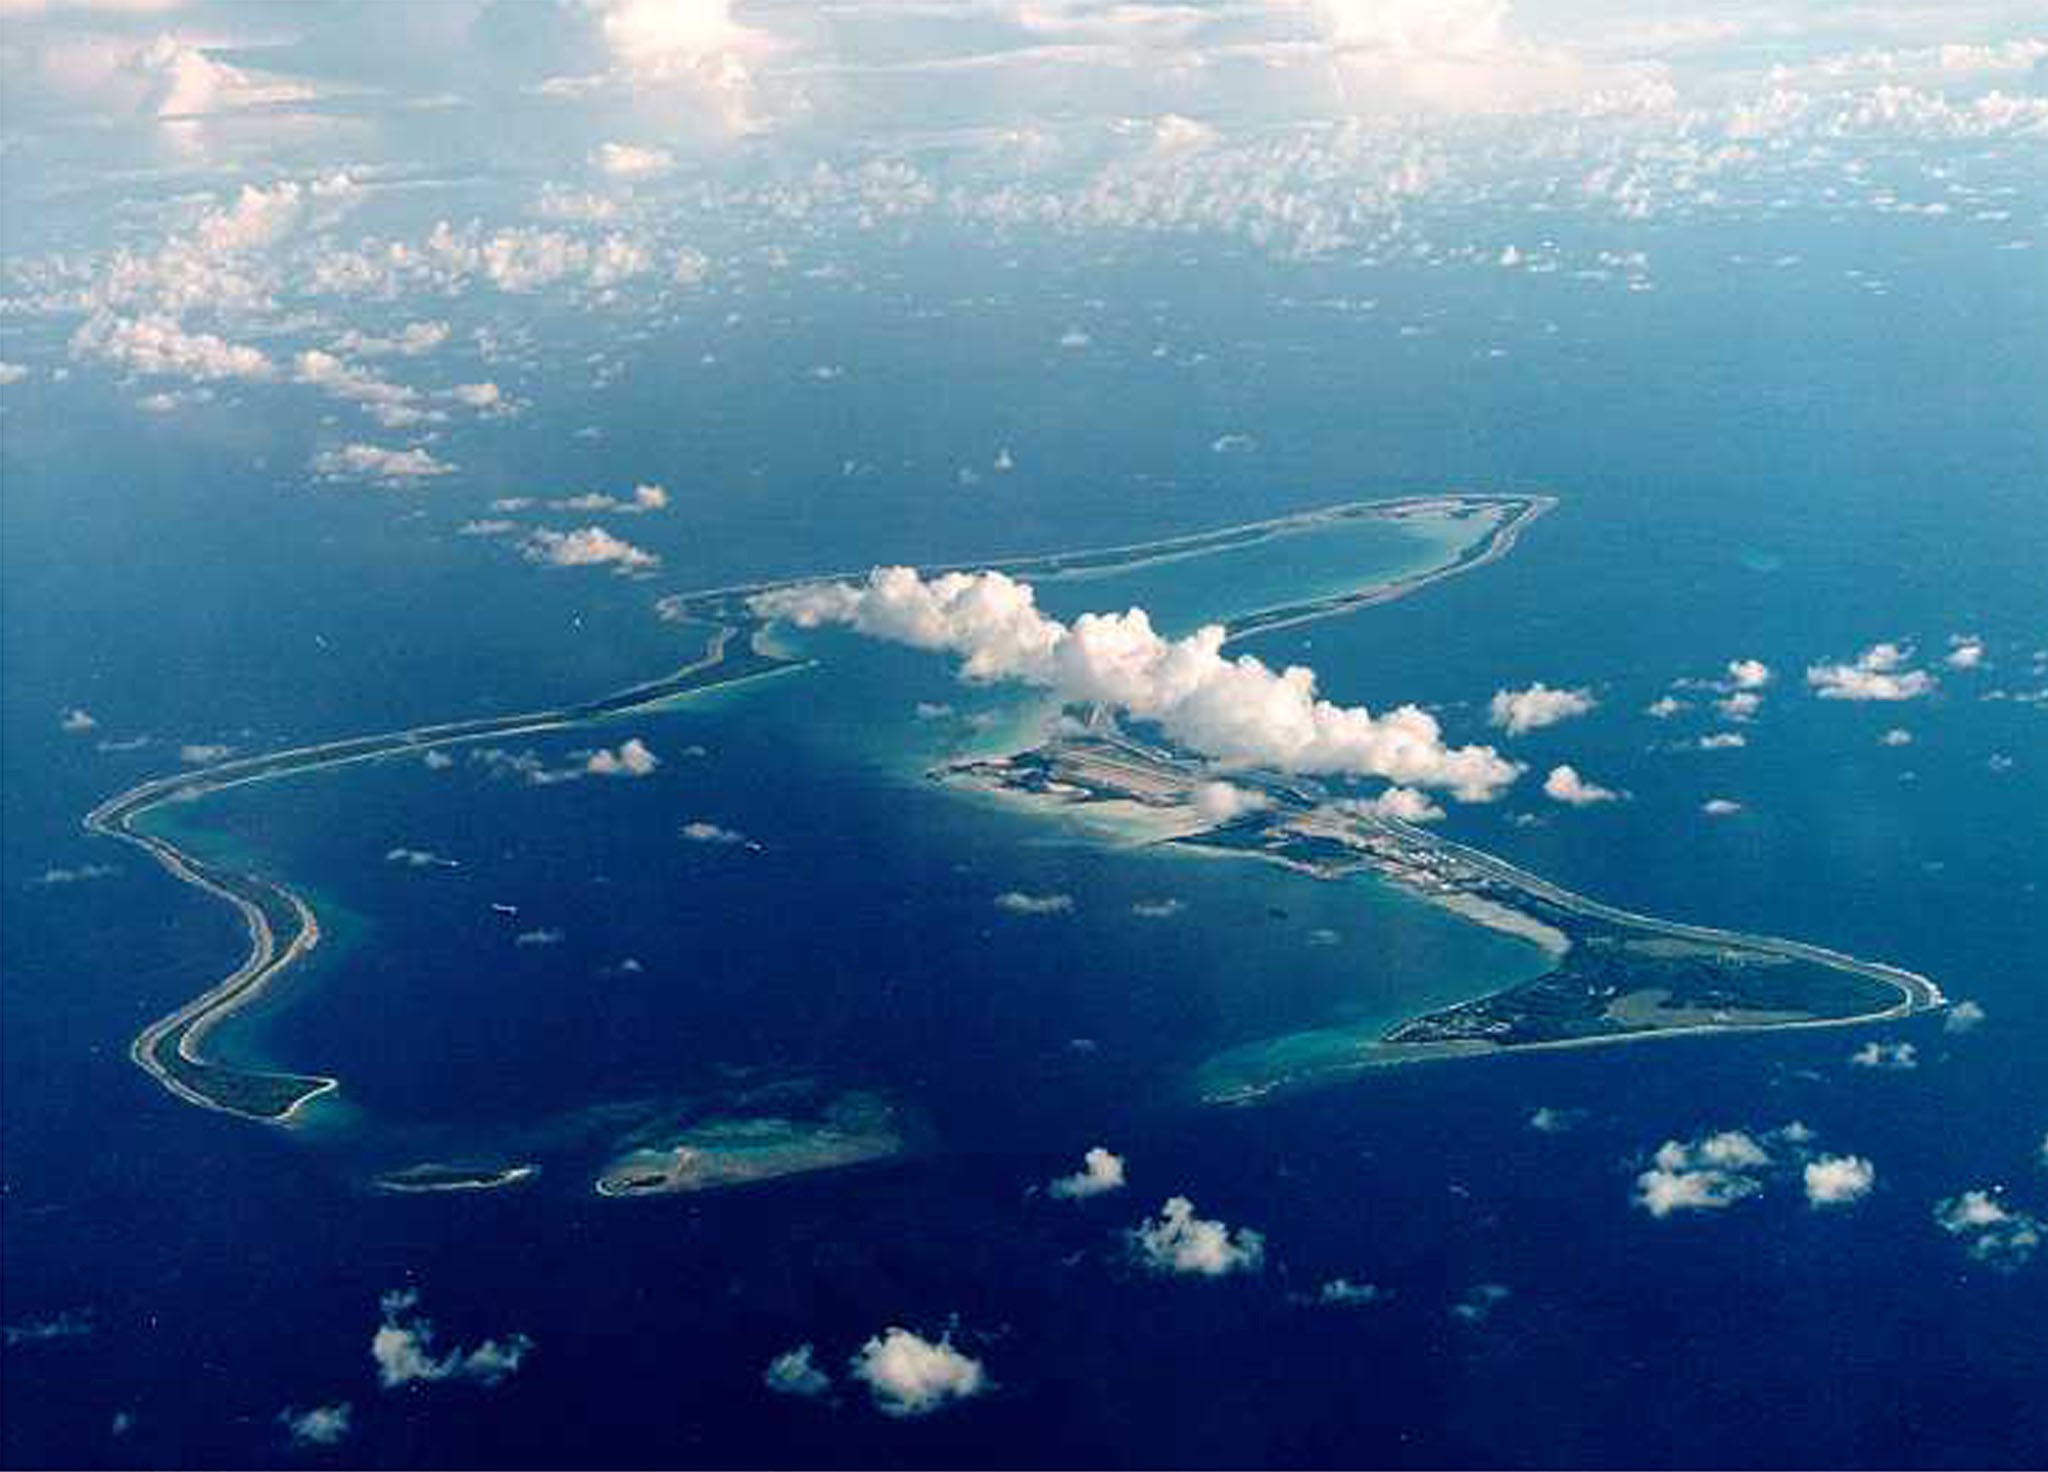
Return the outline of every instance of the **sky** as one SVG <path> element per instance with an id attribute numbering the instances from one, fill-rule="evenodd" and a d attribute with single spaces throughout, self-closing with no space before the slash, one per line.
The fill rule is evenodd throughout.
<path id="1" fill-rule="evenodd" d="M 2048 5 L 2007 0 L 1694 6 L 1576 0 L 1222 0 L 1209 4 L 1028 0 L 876 0 L 827 4 L 693 0 L 311 5 L 164 0 L 0 0 L 0 177 L 8 207 L 0 216 L 0 378 L 107 374 L 159 415 L 259 383 L 332 405 L 344 426 L 304 466 L 312 480 L 415 487 L 460 469 L 439 446 L 448 427 L 517 417 L 524 403 L 486 370 L 435 373 L 440 355 L 480 340 L 485 360 L 518 344 L 449 330 L 450 308 L 466 299 L 523 325 L 554 305 L 656 314 L 742 271 L 810 245 L 930 224 L 1001 243 L 1016 232 L 1204 239 L 1290 260 L 1403 258 L 1613 278 L 1632 291 L 1655 286 L 1643 252 L 1617 248 L 1570 260 L 1543 251 L 1544 216 L 1623 226 L 1820 209 L 1836 220 L 1915 213 L 1979 231 L 1987 249 L 2031 250 L 2039 205 L 2014 197 L 2048 130 Z M 631 550 L 584 541 L 534 549 L 537 556 L 631 563 Z"/>

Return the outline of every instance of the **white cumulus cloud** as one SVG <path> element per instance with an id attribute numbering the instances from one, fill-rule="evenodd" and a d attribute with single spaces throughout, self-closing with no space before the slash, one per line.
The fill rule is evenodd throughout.
<path id="1" fill-rule="evenodd" d="M 1378 776 L 1405 785 L 1448 789 L 1463 801 L 1487 801 L 1498 795 L 1522 770 L 1487 746 L 1447 747 L 1436 718 L 1410 704 L 1376 716 L 1363 707 L 1341 707 L 1318 697 L 1314 671 L 1297 665 L 1277 672 L 1252 656 L 1224 657 L 1224 629 L 1213 624 L 1174 641 L 1156 634 L 1144 609 L 1083 615 L 1070 626 L 1038 612 L 1031 587 L 999 572 L 949 573 L 927 580 L 910 567 L 877 568 L 864 583 L 815 584 L 758 595 L 752 603 L 758 613 L 803 627 L 843 624 L 875 637 L 964 656 L 963 675 L 971 681 L 1017 680 L 1053 690 L 1072 703 L 1101 702 L 1160 725 L 1170 737 L 1201 754 L 1234 763 L 1267 765 L 1295 772 Z"/>
<path id="2" fill-rule="evenodd" d="M 814 1363 L 814 1347 L 808 1342 L 773 1357 L 763 1374 L 763 1382 L 768 1389 L 777 1393 L 815 1399 L 829 1391 L 832 1384 L 831 1377 Z"/>
<path id="3" fill-rule="evenodd" d="M 633 778 L 650 775 L 661 763 L 657 756 L 638 736 L 627 739 L 615 749 L 599 749 L 591 753 L 585 762 L 584 770 L 591 775 Z"/>
<path id="4" fill-rule="evenodd" d="M 1220 825 L 1270 806 L 1265 795 L 1254 790 L 1220 780 L 1202 783 L 1193 792 L 1191 802 L 1198 815 L 1206 822 Z"/>
<path id="5" fill-rule="evenodd" d="M 1769 1154 L 1755 1138 L 1742 1131 L 1723 1131 L 1692 1142 L 1666 1141 L 1655 1154 L 1650 1167 L 1637 1176 L 1635 1203 L 1659 1219 L 1680 1211 L 1723 1209 L 1762 1191 L 1755 1173 L 1771 1163 Z"/>
<path id="6" fill-rule="evenodd" d="M 871 1339 L 850 1359 L 849 1374 L 867 1385 L 876 1408 L 895 1417 L 921 1416 L 985 1392 L 990 1384 L 982 1362 L 953 1347 L 949 1334 L 934 1342 L 901 1327 L 891 1327 Z"/>
<path id="7" fill-rule="evenodd" d="M 1597 702 L 1587 688 L 1555 689 L 1539 681 L 1523 690 L 1497 690 L 1489 704 L 1489 721 L 1514 737 L 1585 714 L 1596 708 Z"/>
<path id="8" fill-rule="evenodd" d="M 1080 1171 L 1053 1179 L 1047 1186 L 1048 1193 L 1056 1199 L 1069 1200 L 1087 1199 L 1122 1189 L 1126 1185 L 1125 1159 L 1103 1147 L 1097 1146 L 1086 1151 Z"/>
<path id="9" fill-rule="evenodd" d="M 414 447 L 398 450 L 358 441 L 317 453 L 309 465 L 314 475 L 325 480 L 367 480 L 390 484 L 401 484 L 451 474 L 457 467 L 438 459 L 424 447 Z"/>
<path id="10" fill-rule="evenodd" d="M 1190 1199 L 1177 1195 L 1165 1201 L 1158 1216 L 1130 1230 L 1129 1239 L 1137 1260 L 1153 1272 L 1218 1277 L 1240 1272 L 1258 1272 L 1264 1264 L 1264 1235 L 1251 1228 L 1232 1229 L 1219 1220 L 1199 1218 Z"/>
<path id="11" fill-rule="evenodd" d="M 95 314 L 76 330 L 69 343 L 73 358 L 97 358 L 123 370 L 141 375 L 179 377 L 203 382 L 234 379 L 265 380 L 275 376 L 275 366 L 259 349 L 208 333 L 187 331 L 176 319 L 160 313 L 124 318 L 104 311 Z"/>
<path id="12" fill-rule="evenodd" d="M 997 895 L 994 901 L 996 907 L 1014 915 L 1041 916 L 1069 913 L 1074 909 L 1073 896 L 1064 893 L 1034 894 L 1022 891 L 1010 890 Z"/>
<path id="13" fill-rule="evenodd" d="M 1889 1071 L 1903 1071 L 1918 1067 L 1917 1048 L 1912 1042 L 1887 1044 L 1873 1040 L 1866 1043 L 1850 1056 L 1849 1062 L 1854 1066 Z"/>
<path id="14" fill-rule="evenodd" d="M 1593 805 L 1615 801 L 1622 795 L 1618 792 L 1585 779 L 1570 764 L 1562 764 L 1553 768 L 1544 781 L 1543 788 L 1545 795 L 1557 802 L 1576 807 Z"/>
<path id="15" fill-rule="evenodd" d="M 1852 662 L 1820 663 L 1807 668 L 1806 681 L 1821 698 L 1857 702 L 1895 702 L 1915 699 L 1930 693 L 1937 684 L 1932 674 L 1908 667 L 1911 649 L 1887 641 L 1869 647 Z"/>
<path id="16" fill-rule="evenodd" d="M 536 528 L 526 536 L 522 551 L 528 560 L 553 567 L 611 566 L 623 573 L 643 571 L 659 566 L 661 558 L 598 526 L 592 525 L 565 532 L 547 528 Z"/>
<path id="17" fill-rule="evenodd" d="M 530 1337 L 516 1333 L 503 1340 L 488 1339 L 468 1350 L 457 1348 L 437 1357 L 433 1351 L 435 1327 L 418 1312 L 419 1296 L 415 1289 L 387 1291 L 380 1300 L 381 1321 L 373 1337 L 370 1350 L 383 1388 L 390 1389 L 417 1382 L 425 1383 L 461 1379 L 489 1386 L 498 1384 L 518 1370 L 533 1346 Z"/>
<path id="18" fill-rule="evenodd" d="M 1873 1189 L 1876 1173 L 1873 1164 L 1864 1157 L 1827 1155 L 1808 1162 L 1803 1167 L 1803 1183 L 1808 1202 L 1816 1208 L 1846 1205 L 1859 1201 Z"/>
<path id="19" fill-rule="evenodd" d="M 2027 1264 L 2041 1244 L 2044 1227 L 2042 1220 L 2031 1213 L 2005 1205 L 1994 1188 L 1970 1190 L 1936 1204 L 1935 1222 L 1950 1235 L 1962 1239 L 1971 1258 L 1989 1265 L 2011 1270 Z"/>
<path id="20" fill-rule="evenodd" d="M 352 1428 L 352 1408 L 348 1402 L 314 1407 L 304 1411 L 288 1408 L 280 1414 L 278 1419 L 295 1445 L 304 1447 L 337 1445 L 348 1436 Z"/>
<path id="21" fill-rule="evenodd" d="M 674 156 L 669 151 L 656 147 L 645 147 L 616 142 L 605 142 L 598 147 L 592 158 L 593 165 L 601 172 L 614 179 L 633 180 L 658 177 L 671 171 L 675 165 Z"/>

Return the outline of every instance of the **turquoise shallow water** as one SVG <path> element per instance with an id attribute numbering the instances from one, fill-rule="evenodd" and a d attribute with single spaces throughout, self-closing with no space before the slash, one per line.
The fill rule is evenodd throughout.
<path id="1" fill-rule="evenodd" d="M 1160 633 L 1178 637 L 1205 622 L 1224 622 L 1269 608 L 1346 594 L 1450 559 L 1473 535 L 1473 526 L 1448 518 L 1387 521 L 1370 519 L 1343 521 L 1279 535 L 1250 546 L 1120 571 L 1069 576 L 1037 584 L 1041 607 L 1066 619 L 1082 611 L 1117 612 L 1134 605 L 1144 607 Z"/>
<path id="2" fill-rule="evenodd" d="M 1338 1025 L 1365 1038 L 1406 1016 L 1515 981 L 1541 967 L 1538 953 L 1364 880 L 1330 884 L 1256 863 L 1151 847 L 1103 820 L 934 786 L 931 767 L 1046 719 L 1042 699 L 1024 691 L 960 686 L 945 658 L 840 635 L 781 634 L 778 641 L 813 666 L 585 730 L 496 746 L 567 773 L 591 747 L 638 735 L 667 760 L 650 779 L 529 784 L 478 745 L 453 750 L 457 766 L 438 772 L 413 756 L 228 790 L 171 819 L 204 854 L 302 883 L 314 876 L 343 924 L 299 986 L 291 977 L 224 1049 L 341 1076 L 360 1155 L 407 1150 L 444 1125 L 468 1152 L 515 1158 L 580 1110 L 720 1109 L 779 1074 L 886 1092 L 925 1119 L 959 1115 L 919 1093 L 952 1087 L 905 1060 L 874 1007 L 916 1018 L 976 1061 L 973 1084 L 1016 1072 L 1006 1092 L 1028 1100 L 1039 1058 L 1000 1047 L 1004 1014 L 955 1014 L 951 992 L 991 942 L 1046 1048 L 1114 1045 L 1120 1086 L 1155 1102 L 1194 1096 L 1210 1055 L 1291 1057 L 1288 1035 Z M 1149 565 L 1103 582 L 1149 607 L 1181 607 L 1194 622 L 1260 608 L 1290 594 L 1278 556 L 1299 564 L 1312 591 L 1340 592 L 1443 564 L 1475 530 L 1427 524 L 1341 524 L 1247 548 Z M 1035 923 L 1000 914 L 993 898 L 1010 889 L 1064 896 L 1075 912 Z M 935 1133 L 941 1148 L 978 1148 L 990 1109 Z M 751 841 L 692 843 L 683 832 L 693 821 Z M 1059 977 L 1094 975 L 1108 994 L 1078 999 Z M 591 1177 L 590 1141 L 557 1168 Z M 427 866 L 392 865 L 389 850 L 433 853 Z M 802 903 L 807 923 L 791 929 L 774 918 L 790 903 Z M 1045 1129 L 1026 1107 L 999 1129 Z M 1173 915 L 1147 919 L 1133 910 L 1172 902 Z M 397 1136 L 380 1142 L 373 1121 L 384 1113 Z"/>

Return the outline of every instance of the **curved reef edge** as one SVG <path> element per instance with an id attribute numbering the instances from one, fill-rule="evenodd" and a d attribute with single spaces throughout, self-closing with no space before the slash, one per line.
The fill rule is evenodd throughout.
<path id="1" fill-rule="evenodd" d="M 762 646 L 762 622 L 747 606 L 754 594 L 817 580 L 803 577 L 666 596 L 656 603 L 663 618 L 707 631 L 703 655 L 669 675 L 595 700 L 556 709 L 432 725 L 305 746 L 152 779 L 109 798 L 83 819 L 88 832 L 137 845 L 173 877 L 235 908 L 249 937 L 248 953 L 228 976 L 140 1031 L 129 1048 L 132 1060 L 174 1096 L 197 1106 L 273 1124 L 295 1124 L 310 1103 L 340 1088 L 333 1077 L 241 1067 L 208 1057 L 204 1045 L 213 1030 L 261 997 L 321 942 L 318 915 L 300 894 L 259 873 L 208 862 L 140 825 L 156 807 L 189 803 L 227 788 L 495 738 L 567 729 L 653 709 L 691 695 L 808 666 Z M 1400 520 L 1434 516 L 1491 518 L 1489 529 L 1440 565 L 1338 595 L 1255 611 L 1225 625 L 1231 641 L 1384 603 L 1489 564 L 1511 551 L 1524 529 L 1557 503 L 1549 496 L 1452 494 L 1354 503 L 1150 543 L 975 564 L 1056 581 L 1220 552 L 1357 518 Z M 1118 738 L 1139 760 L 1088 797 L 1133 797 L 1149 806 L 1160 802 L 1159 772 L 1170 786 L 1187 774 L 1179 758 Z M 1499 1050 L 1502 1043 L 1463 1036 L 1390 1038 L 1385 1045 L 1409 1055 Z M 1911 974 L 1854 962 L 1856 967 L 1906 978 L 1923 990 L 1882 1016 L 1942 1004 L 1938 988 Z M 1013 773 L 955 772 L 976 785 L 1028 790 L 1023 757 Z M 1443 841 L 1389 822 L 1385 831 L 1417 851 Z M 1119 792 L 1116 783 L 1157 764 L 1140 793 Z M 1806 946 L 1807 958 L 1828 966 L 1851 960 Z M 1240 846 L 1212 832 L 1188 837 L 1207 846 Z M 1498 879 L 1508 867 L 1466 849 L 1469 860 L 1493 865 Z M 1518 877 L 1525 897 L 1543 883 L 1513 870 Z M 1492 924 L 1482 911 L 1467 908 L 1468 917 Z M 1299 791 L 1275 777 L 1275 790 Z"/>

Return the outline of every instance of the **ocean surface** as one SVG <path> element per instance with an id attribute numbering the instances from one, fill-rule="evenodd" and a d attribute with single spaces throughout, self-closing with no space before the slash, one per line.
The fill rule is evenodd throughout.
<path id="1" fill-rule="evenodd" d="M 10 1463 L 787 1464 L 2039 1465 L 2048 1455 L 2048 1255 L 2010 1272 L 1974 1261 L 1933 1220 L 1935 1202 L 1981 1186 L 2048 1213 L 2047 707 L 2048 648 L 2048 360 L 2038 263 L 1873 239 L 1918 263 L 1880 300 L 1844 281 L 1841 237 L 1818 232 L 1800 271 L 1674 269 L 1649 294 L 1432 273 L 1133 253 L 1085 261 L 1023 242 L 1019 270 L 944 263 L 978 307 L 927 320 L 891 298 L 776 280 L 752 306 L 793 325 L 709 377 L 695 367 L 714 320 L 657 332 L 600 406 L 565 392 L 516 429 L 520 451 L 456 445 L 470 483 L 407 494 L 304 487 L 290 421 L 257 430 L 228 402 L 174 429 L 72 384 L 60 419 L 12 389 L 5 458 L 3 1092 L 6 1458 Z M 1433 707 L 1455 741 L 1488 739 L 1487 696 L 1535 680 L 1594 688 L 1595 713 L 1510 743 L 1534 774 L 1566 760 L 1628 800 L 1570 811 L 1523 783 L 1500 805 L 1452 808 L 1445 830 L 1585 894 L 1646 913 L 1807 940 L 1922 971 L 1987 1017 L 1958 1035 L 1936 1014 L 1881 1028 L 1671 1041 L 1398 1069 L 1237 1109 L 1193 1103 L 1187 1081 L 1218 1050 L 1436 1004 L 1528 974 L 1529 948 L 1364 884 L 1321 884 L 1254 863 L 1168 853 L 927 781 L 924 769 L 1034 718 L 1029 698 L 960 686 L 942 657 L 827 634 L 803 638 L 819 666 L 591 729 L 500 743 L 553 769 L 637 735 L 664 759 L 648 779 L 532 785 L 458 748 L 450 770 L 400 760 L 248 787 L 163 815 L 191 845 L 284 875 L 319 906 L 328 940 L 272 1003 L 221 1036 L 237 1057 L 341 1076 L 341 1098 L 287 1133 L 180 1105 L 127 1061 L 132 1034 L 218 977 L 241 947 L 230 912 L 77 826 L 88 807 L 205 742 L 247 750 L 590 697 L 672 667 L 691 651 L 654 596 L 759 577 L 1080 550 L 1367 498 L 1450 490 L 1550 492 L 1561 500 L 1504 560 L 1391 605 L 1252 639 L 1249 653 L 1313 666 L 1334 700 Z M 909 1144 L 895 1160 L 716 1193 L 603 1201 L 590 1176 L 634 1132 L 775 1109 L 814 1110 L 851 1092 L 888 1098 Z M 1662 1141 L 1797 1121 L 1878 1167 L 1870 1199 L 1824 1214 L 1785 1179 L 1730 1210 L 1654 1219 L 1630 1203 L 1633 1178 Z M 677 504 L 632 530 L 666 559 L 658 580 L 544 573 L 455 530 L 492 495 L 654 478 Z M 867 1337 L 897 1323 L 979 1355 L 996 1388 L 932 1418 L 884 1418 L 852 1387 L 804 1402 L 762 1388 L 768 1359 L 806 1341 L 835 1374 Z M 505 1384 L 377 1389 L 368 1350 L 383 1291 L 411 1285 L 448 1346 L 523 1331 L 536 1349 Z M 1172 1194 L 1267 1237 L 1266 1271 L 1213 1282 L 1145 1274 L 1121 1236 Z M 1953 633 L 1980 635 L 1988 660 L 1901 707 L 1822 702 L 1799 687 L 1804 667 L 1900 639 L 1933 668 Z M 1044 592 L 1060 611 L 1149 600 L 1177 620 L 1253 605 L 1290 570 L 1269 560 L 1234 584 L 1202 560 Z M 1739 750 L 1675 749 L 1726 723 L 1641 708 L 1739 657 L 1779 671 Z M 376 1171 L 441 1159 L 540 1162 L 535 1180 L 501 1192 L 393 1197 L 368 1187 Z M 1078 1204 L 1042 1192 L 1095 1144 L 1129 1159 L 1128 1190 Z M 289 1447 L 278 1412 L 348 1400 L 356 1436 L 332 1454 Z M 1429 559 L 1431 545 L 1377 528 L 1347 550 L 1374 576 Z M 1850 1066 L 1868 1040 L 1916 1044 L 1911 1071 Z M 1364 1307 L 1305 1302 L 1338 1276 L 1382 1290 Z M 1067 914 L 1010 914 L 1002 892 L 1074 897 Z M 1050 346 L 1066 321 L 1086 322 L 1087 353 Z M 827 385 L 800 371 L 831 352 L 848 372 Z M 100 721 L 83 739 L 57 727 L 74 704 Z M 694 821 L 758 843 L 687 840 Z M 1370 293 L 1369 318 L 1315 306 Z M 402 846 L 460 866 L 388 863 Z"/>

